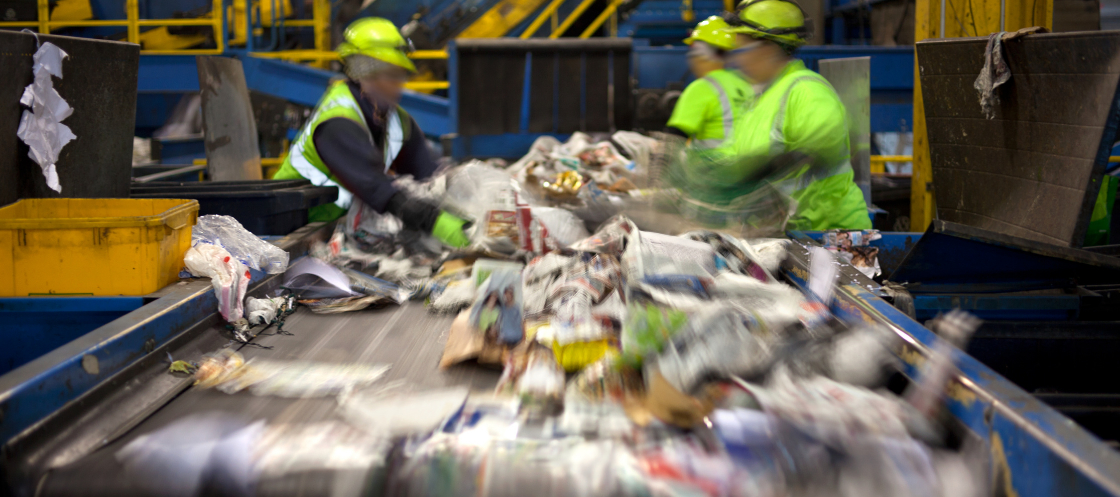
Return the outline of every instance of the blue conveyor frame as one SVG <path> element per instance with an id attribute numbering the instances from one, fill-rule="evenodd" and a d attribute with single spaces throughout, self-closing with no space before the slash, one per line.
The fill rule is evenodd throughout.
<path id="1" fill-rule="evenodd" d="M 962 424 L 986 442 L 991 450 L 992 477 L 996 489 L 1025 497 L 1044 496 L 1120 496 L 1120 454 L 1083 429 L 976 360 L 960 351 L 956 353 L 960 371 L 947 390 L 947 408 Z M 203 280 L 169 286 L 155 301 L 0 378 L 0 436 L 8 460 L 19 455 L 8 452 L 13 442 L 33 436 L 52 417 L 81 403 L 84 395 L 95 386 L 113 380 L 115 376 L 203 322 L 214 321 L 216 302 L 212 288 Z M 902 339 L 902 347 L 895 351 L 904 364 L 904 373 L 912 379 L 921 377 L 921 366 L 936 338 L 931 332 L 876 295 L 874 283 L 848 266 L 841 267 L 841 280 L 851 283 L 839 285 L 833 311 L 847 320 L 875 322 L 885 325 Z M 805 290 L 809 257 L 805 246 L 795 244 L 782 272 L 788 280 Z M 262 281 L 266 275 L 254 274 L 253 281 Z M 290 238 L 277 243 L 292 246 Z"/>

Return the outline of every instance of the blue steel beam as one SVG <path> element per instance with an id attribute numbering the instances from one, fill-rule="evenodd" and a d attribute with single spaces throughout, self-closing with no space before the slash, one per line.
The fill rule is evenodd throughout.
<path id="1" fill-rule="evenodd" d="M 318 69 L 279 60 L 253 57 L 243 52 L 233 52 L 242 63 L 248 89 L 266 94 L 308 107 L 314 107 L 332 80 L 344 77 L 339 73 Z M 184 93 L 197 92 L 199 88 L 195 56 L 166 56 L 142 55 L 140 59 L 138 82 L 138 93 Z M 436 137 L 451 132 L 447 99 L 406 90 L 400 103 L 416 120 L 426 135 Z"/>
<path id="2" fill-rule="evenodd" d="M 153 301 L 42 356 L 0 377 L 0 446 L 6 445 L 15 436 L 25 433 L 68 404 L 77 401 L 95 386 L 110 379 L 115 375 L 203 321 L 217 315 L 218 302 L 209 280 L 196 280 L 170 285 Z M 325 223 L 313 223 L 271 242 L 295 257 L 305 253 L 310 240 L 328 237 Z M 248 294 L 253 295 L 271 280 L 281 276 L 250 269 L 251 276 Z"/>
<path id="3" fill-rule="evenodd" d="M 794 55 L 803 60 L 810 69 L 817 70 L 819 61 L 825 59 L 871 56 L 871 75 L 870 84 L 873 95 L 877 91 L 913 91 L 914 56 L 913 49 L 906 47 L 810 46 L 801 49 Z M 688 71 L 687 60 L 687 47 L 645 47 L 634 45 L 632 71 L 638 83 L 637 88 L 664 88 L 666 83 L 677 81 L 691 82 L 694 78 Z"/>
<path id="4" fill-rule="evenodd" d="M 4 443 L 89 390 L 199 321 L 200 317 L 213 314 L 218 306 L 210 281 L 198 281 L 175 287 L 156 301 L 84 335 L 0 377 L 0 444 Z"/>
<path id="5" fill-rule="evenodd" d="M 139 308 L 145 303 L 142 297 L 22 297 L 22 298 L 0 298 L 0 343 L 5 344 L 0 350 L 0 376 L 103 325 Z"/>
<path id="6" fill-rule="evenodd" d="M 564 134 L 542 133 L 507 133 L 495 135 L 456 136 L 452 142 L 452 156 L 459 160 L 470 158 L 491 158 L 518 159 L 528 151 L 535 140 L 543 136 L 552 136 L 564 143 L 572 135 Z"/>
<path id="7" fill-rule="evenodd" d="M 137 92 L 142 93 L 190 93 L 199 91 L 197 67 L 194 56 L 158 55 L 141 55 L 138 70 Z"/>

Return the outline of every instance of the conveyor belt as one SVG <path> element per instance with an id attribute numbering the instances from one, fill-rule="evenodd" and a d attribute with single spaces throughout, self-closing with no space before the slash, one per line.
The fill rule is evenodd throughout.
<path id="1" fill-rule="evenodd" d="M 217 410 L 276 422 L 309 422 L 332 419 L 333 400 L 297 400 L 255 397 L 246 393 L 232 395 L 189 388 L 191 380 L 167 374 L 166 355 L 193 360 L 228 343 L 228 336 L 214 311 L 216 303 L 207 281 L 180 282 L 148 305 L 6 376 L 11 384 L 4 423 L 17 420 L 22 433 L 3 447 L 4 465 L 1 469 L 15 495 L 143 495 L 113 457 L 124 444 L 191 414 Z M 1002 378 L 974 358 L 961 354 L 958 358 L 960 371 L 946 400 L 949 412 L 967 429 L 962 435 L 976 440 L 994 474 L 994 495 L 1120 495 L 1120 455 L 1041 401 Z M 446 385 L 468 385 L 477 390 L 489 390 L 499 374 L 467 365 L 442 373 L 436 367 L 451 317 L 430 315 L 417 303 L 327 317 L 302 312 L 290 317 L 285 327 L 296 335 L 259 337 L 260 342 L 274 349 L 244 348 L 245 356 L 347 362 L 359 359 L 394 365 L 382 383 L 403 380 L 418 390 Z M 896 332 L 902 343 L 895 353 L 903 362 L 903 375 L 915 379 L 936 336 L 867 290 L 874 286 L 853 268 L 843 265 L 833 312 L 851 322 L 875 322 Z M 355 495 L 377 488 L 384 468 L 348 472 L 304 472 L 259 482 L 257 495 Z M 794 245 L 783 267 L 783 275 L 805 292 L 809 260 L 807 247 Z M 117 354 L 128 366 L 99 376 L 84 365 L 86 355 L 100 354 L 104 365 Z M 276 291 L 279 277 L 261 277 L 250 293 L 255 296 Z M 303 253 L 309 236 L 282 245 L 296 255 Z M 99 381 L 91 388 L 69 388 L 70 381 L 88 383 L 91 377 Z M 50 412 L 31 424 L 24 423 L 30 413 Z M 221 495 L 229 488 L 207 488 L 205 495 Z M 329 234 L 329 227 L 319 227 L 319 235 Z"/>
<path id="2" fill-rule="evenodd" d="M 410 302 L 403 306 L 330 315 L 315 315 L 303 307 L 287 319 L 284 329 L 295 336 L 275 335 L 258 337 L 254 342 L 274 348 L 267 349 L 245 346 L 240 351 L 248 358 L 256 357 L 279 360 L 302 360 L 391 364 L 391 368 L 381 383 L 402 380 L 415 391 L 462 384 L 474 390 L 491 390 L 497 382 L 500 372 L 471 365 L 460 365 L 443 372 L 437 368 L 452 317 L 428 314 L 422 304 Z M 251 420 L 264 419 L 270 422 L 313 422 L 334 419 L 335 398 L 295 399 L 255 396 L 246 392 L 230 395 L 218 391 L 190 388 L 119 439 L 89 455 L 51 472 L 40 487 L 39 495 L 143 495 L 124 474 L 124 470 L 113 455 L 122 446 L 142 434 L 149 433 L 192 414 L 216 411 L 235 413 Z M 269 487 L 286 495 L 320 495 L 337 492 L 343 485 L 336 475 L 317 474 L 290 478 L 282 484 L 264 481 L 258 491 L 273 494 Z M 357 475 L 358 483 L 368 482 L 368 476 Z M 204 333 L 220 333 L 219 326 Z"/>

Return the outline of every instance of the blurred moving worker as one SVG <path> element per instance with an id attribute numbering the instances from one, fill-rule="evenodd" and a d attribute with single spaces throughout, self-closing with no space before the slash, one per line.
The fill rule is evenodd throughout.
<path id="1" fill-rule="evenodd" d="M 692 140 L 691 144 L 696 147 L 710 149 L 720 148 L 728 144 L 733 132 L 733 125 L 752 89 L 739 73 L 724 68 L 724 59 L 726 52 L 736 47 L 735 35 L 727 30 L 729 26 L 726 21 L 717 16 L 712 16 L 697 25 L 688 39 L 683 41 L 690 46 L 688 54 L 689 68 L 698 79 L 689 84 L 679 97 L 667 125 L 666 133 L 679 135 Z"/>
<path id="2" fill-rule="evenodd" d="M 742 2 L 737 16 L 729 16 L 730 32 L 736 33 L 738 46 L 728 56 L 755 88 L 755 96 L 736 121 L 733 147 L 737 157 L 768 157 L 773 159 L 783 155 L 803 154 L 807 160 L 797 162 L 802 165 L 777 174 L 781 178 L 773 183 L 799 203 L 789 225 L 794 229 L 870 229 L 872 225 L 862 193 L 853 180 L 846 112 L 837 94 L 824 77 L 806 68 L 793 54 L 811 34 L 811 26 L 807 26 L 804 11 L 791 0 L 747 0 Z M 730 176 L 748 176 L 752 171 L 730 171 Z M 758 164 L 748 160 L 739 164 Z"/>
<path id="3" fill-rule="evenodd" d="M 309 213 L 310 221 L 329 221 L 345 215 L 355 196 L 378 213 L 391 213 L 402 221 L 405 228 L 430 233 L 447 245 L 461 247 L 469 244 L 462 227 L 467 223 L 423 199 L 411 198 L 392 184 L 394 175 L 411 175 L 419 180 L 430 177 L 437 168 L 419 126 L 399 104 L 404 84 L 416 68 L 406 54 L 412 47 L 389 20 L 378 18 L 363 18 L 352 23 L 345 32 L 345 41 L 337 47 L 348 79 L 332 83 L 294 142 L 284 163 L 273 179 L 307 179 L 316 185 L 336 186 L 340 188 L 338 200 L 333 204 L 315 207 Z"/>

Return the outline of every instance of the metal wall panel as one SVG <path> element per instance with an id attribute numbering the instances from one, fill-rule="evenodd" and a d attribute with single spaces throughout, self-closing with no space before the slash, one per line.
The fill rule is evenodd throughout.
<path id="1" fill-rule="evenodd" d="M 206 153 L 210 178 L 215 181 L 262 180 L 261 160 L 257 127 L 241 62 L 236 59 L 224 57 L 200 57 L 197 60 Z"/>
<path id="2" fill-rule="evenodd" d="M 50 35 L 39 35 L 10 31 L 0 31 L 0 63 L 5 73 L 0 80 L 0 206 L 22 198 L 128 198 L 131 174 L 132 140 L 135 121 L 137 76 L 139 45 Z M 37 49 L 37 40 L 56 44 L 70 56 L 63 63 L 63 79 L 54 78 L 53 86 L 75 111 L 64 122 L 77 137 L 62 149 L 56 166 L 63 191 L 60 195 L 47 187 L 39 165 L 28 157 L 28 147 L 15 135 L 25 106 L 18 103 L 25 87 L 32 82 L 33 55 Z"/>
<path id="3" fill-rule="evenodd" d="M 1120 79 L 1120 32 L 1092 32 L 1033 35 L 1003 43 L 1005 58 L 1013 76 L 996 90 L 1000 100 L 993 119 L 984 118 L 973 84 L 982 67 L 987 37 L 924 41 L 917 44 L 937 211 L 941 219 L 1010 235 L 1063 246 L 1081 246 L 1120 119 L 1117 84 Z"/>
<path id="4" fill-rule="evenodd" d="M 458 69 L 452 85 L 455 89 L 452 105 L 458 108 L 457 130 L 460 136 L 493 135 L 508 133 L 540 133 L 607 132 L 626 128 L 630 122 L 629 66 L 632 40 L 622 38 L 527 40 L 503 38 L 499 39 L 456 39 L 451 55 Z"/>

